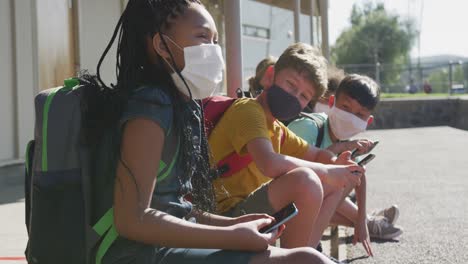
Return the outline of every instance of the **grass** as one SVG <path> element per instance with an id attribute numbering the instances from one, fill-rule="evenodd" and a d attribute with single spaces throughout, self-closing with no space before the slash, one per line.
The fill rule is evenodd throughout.
<path id="1" fill-rule="evenodd" d="M 428 98 L 435 97 L 446 97 L 449 95 L 446 93 L 430 93 L 432 94 L 418 93 L 413 94 L 405 93 L 383 93 L 381 96 L 381 98 L 419 98 L 430 97 Z M 460 96 L 464 94 L 462 94 L 454 94 L 450 96 Z"/>

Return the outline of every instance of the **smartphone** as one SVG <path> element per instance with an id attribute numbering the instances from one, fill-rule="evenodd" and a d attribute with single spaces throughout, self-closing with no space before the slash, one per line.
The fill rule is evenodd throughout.
<path id="1" fill-rule="evenodd" d="M 290 203 L 279 211 L 272 215 L 273 216 L 275 220 L 270 224 L 264 227 L 259 230 L 260 233 L 269 233 L 275 230 L 281 225 L 283 224 L 290 219 L 298 214 L 298 210 L 294 203 Z"/>
<path id="2" fill-rule="evenodd" d="M 355 148 L 351 153 L 351 158 L 353 159 L 362 154 L 358 154 L 358 148 Z M 373 142 L 373 146 L 366 152 L 368 153 L 372 151 L 379 142 L 378 140 L 374 141 Z M 363 154 L 365 154 L 364 152 Z"/>
<path id="3" fill-rule="evenodd" d="M 374 154 L 368 154 L 367 156 L 362 159 L 362 160 L 358 162 L 358 165 L 362 167 L 363 166 L 367 164 L 377 156 Z"/>

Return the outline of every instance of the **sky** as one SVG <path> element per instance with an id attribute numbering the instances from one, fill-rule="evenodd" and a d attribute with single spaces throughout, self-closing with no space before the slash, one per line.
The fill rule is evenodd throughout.
<path id="1" fill-rule="evenodd" d="M 468 37 L 466 24 L 468 24 L 468 0 L 329 0 L 329 32 L 330 44 L 334 44 L 336 40 L 342 31 L 350 26 L 349 17 L 354 3 L 377 2 L 383 2 L 387 10 L 405 17 L 412 16 L 416 21 L 416 26 L 420 25 L 421 35 L 420 56 L 447 55 L 459 55 L 468 57 Z M 414 58 L 418 55 L 418 46 L 416 41 L 411 53 Z"/>

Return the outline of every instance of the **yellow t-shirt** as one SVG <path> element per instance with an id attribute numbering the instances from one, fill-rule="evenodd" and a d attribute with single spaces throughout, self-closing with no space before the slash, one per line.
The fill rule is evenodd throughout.
<path id="1" fill-rule="evenodd" d="M 242 98 L 235 101 L 232 106 L 228 108 L 211 133 L 209 140 L 211 151 L 215 164 L 230 154 L 235 151 L 240 155 L 244 155 L 248 152 L 246 147 L 247 143 L 256 138 L 265 138 L 270 140 L 273 146 L 275 152 L 294 157 L 302 158 L 308 148 L 308 144 L 284 126 L 281 122 L 277 121 L 267 123 L 265 114 L 261 106 L 256 100 L 249 98 Z M 217 209 L 219 213 L 226 212 L 244 199 L 252 192 L 263 184 L 271 180 L 259 171 L 254 162 L 252 162 L 246 167 L 229 177 L 225 177 L 214 180 L 214 185 L 217 204 Z M 284 142 L 281 146 L 281 139 L 284 132 Z"/>

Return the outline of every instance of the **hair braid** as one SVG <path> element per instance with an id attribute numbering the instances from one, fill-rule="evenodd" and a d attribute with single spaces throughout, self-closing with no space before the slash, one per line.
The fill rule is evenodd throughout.
<path id="1" fill-rule="evenodd" d="M 206 136 L 202 133 L 200 157 L 192 158 L 192 151 L 194 143 L 190 132 L 191 124 L 187 111 L 191 111 L 190 106 L 179 93 L 161 59 L 157 64 L 152 64 L 147 54 L 146 41 L 147 37 L 166 30 L 171 27 L 171 20 L 182 14 L 191 3 L 201 4 L 200 0 L 130 0 L 118 22 L 111 39 L 99 61 L 96 76 L 82 73 L 81 79 L 89 83 L 90 88 L 85 91 L 86 104 L 83 109 L 83 127 L 87 144 L 93 145 L 99 142 L 105 131 L 117 123 L 133 90 L 143 84 L 166 84 L 155 86 L 155 89 L 162 89 L 171 97 L 174 119 L 174 128 L 181 139 L 180 159 L 183 172 L 178 176 L 181 183 L 191 179 L 193 187 L 192 199 L 198 209 L 210 211 L 214 210 L 214 194 L 209 173 L 209 164 L 208 147 Z M 101 66 L 106 56 L 117 38 L 116 68 L 117 83 L 108 86 L 102 81 L 100 73 Z M 205 131 L 202 124 L 201 130 Z"/>

